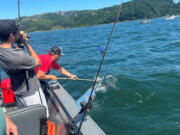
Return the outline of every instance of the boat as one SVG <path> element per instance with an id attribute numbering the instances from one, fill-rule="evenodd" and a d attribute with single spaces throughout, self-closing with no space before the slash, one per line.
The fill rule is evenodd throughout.
<path id="1" fill-rule="evenodd" d="M 147 20 L 143 20 L 141 23 L 141 24 L 152 23 L 152 20 L 150 19 L 145 19 Z"/>
<path id="2" fill-rule="evenodd" d="M 163 19 L 170 20 L 174 19 L 178 16 L 173 15 L 171 16 L 167 16 Z"/>
<path id="3" fill-rule="evenodd" d="M 44 106 L 40 105 L 35 105 L 26 107 L 19 109 L 14 105 L 4 105 L 1 97 L 0 102 L 0 104 L 3 109 L 16 125 L 17 125 L 18 129 L 19 135 L 46 135 L 49 129 L 49 127 L 53 127 L 54 128 L 50 129 L 54 131 L 50 134 L 47 135 L 77 135 L 78 128 L 82 118 L 83 113 L 79 113 L 83 110 L 82 109 L 78 107 L 79 102 L 78 100 L 78 104 L 73 98 L 58 82 L 51 81 L 49 82 L 45 82 L 41 84 L 42 88 L 44 91 L 48 106 L 49 112 L 49 117 L 47 120 L 46 115 L 46 110 Z M 82 135 L 105 135 L 104 131 L 100 128 L 90 116 L 86 114 L 80 133 Z M 47 125 L 47 121 L 49 122 Z"/>

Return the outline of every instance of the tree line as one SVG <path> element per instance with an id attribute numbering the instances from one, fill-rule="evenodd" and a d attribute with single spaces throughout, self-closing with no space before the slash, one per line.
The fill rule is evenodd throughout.
<path id="1" fill-rule="evenodd" d="M 21 18 L 22 20 L 22 24 L 24 25 L 25 31 L 29 32 L 38 31 L 42 31 L 58 29 L 70 28 L 79 27 L 84 27 L 102 24 L 105 24 L 114 22 L 119 6 L 120 5 L 115 5 L 115 6 L 104 8 L 97 10 L 85 10 L 77 11 L 79 10 L 71 11 L 62 11 L 51 13 L 46 13 L 38 15 L 36 15 L 28 17 L 25 16 Z M 168 15 L 176 15 L 180 14 L 180 3 L 175 4 L 172 0 L 133 0 L 131 1 L 123 4 L 123 8 L 122 9 L 119 17 L 119 21 L 125 21 L 141 19 L 147 19 L 156 17 L 160 17 Z"/>

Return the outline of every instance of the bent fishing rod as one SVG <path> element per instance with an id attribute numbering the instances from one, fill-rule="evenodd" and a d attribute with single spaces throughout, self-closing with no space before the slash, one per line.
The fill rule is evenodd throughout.
<path id="1" fill-rule="evenodd" d="M 107 52 L 107 50 L 109 46 L 110 40 L 111 42 L 112 35 L 114 31 L 115 26 L 119 18 L 120 13 L 122 8 L 123 2 L 123 0 L 122 0 L 117 13 L 116 18 L 113 25 L 112 30 L 109 37 L 105 50 L 103 56 L 99 67 L 96 75 L 95 81 L 94 81 L 92 89 L 88 100 L 87 106 L 83 114 L 83 116 L 78 129 L 77 135 L 81 134 L 80 133 L 81 128 L 84 120 L 85 118 L 86 113 L 87 115 L 87 111 L 90 105 L 90 103 L 92 99 L 91 96 L 92 98 L 92 94 L 94 90 L 96 82 L 97 82 L 97 79 L 101 70 L 104 60 L 105 56 Z"/>

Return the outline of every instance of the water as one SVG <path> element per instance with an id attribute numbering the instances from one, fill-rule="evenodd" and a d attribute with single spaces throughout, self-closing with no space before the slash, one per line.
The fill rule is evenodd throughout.
<path id="1" fill-rule="evenodd" d="M 141 20 L 122 23 L 118 23 L 114 32 L 112 38 L 104 63 L 100 76 L 103 77 L 107 72 L 112 74 L 117 78 L 116 87 L 109 87 L 104 91 L 98 91 L 93 110 L 89 113 L 99 126 L 109 135 L 178 135 L 180 130 L 180 77 L 180 22 L 180 17 L 173 20 L 165 20 L 162 18 L 154 18 L 153 23 L 141 24 Z M 99 45 L 105 48 L 110 32 L 112 28 L 112 24 L 107 24 L 85 28 L 81 28 L 61 30 L 45 32 L 30 33 L 31 38 L 30 42 L 37 53 L 42 54 L 47 52 L 54 45 L 60 45 L 63 49 L 65 55 L 59 60 L 59 64 L 80 78 L 86 78 L 93 79 L 95 76 L 102 56 L 98 49 Z M 64 80 L 59 81 L 70 94 L 76 99 L 92 86 L 92 82 Z M 52 71 L 51 74 L 59 75 L 56 71 Z"/>

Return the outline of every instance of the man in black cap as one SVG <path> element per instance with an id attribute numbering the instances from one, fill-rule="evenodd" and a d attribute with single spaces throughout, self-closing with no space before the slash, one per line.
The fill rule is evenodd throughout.
<path id="1" fill-rule="evenodd" d="M 74 80 L 77 80 L 78 78 L 77 76 L 72 74 L 58 64 L 57 62 L 63 54 L 62 49 L 62 48 L 58 46 L 55 46 L 51 48 L 48 54 L 39 55 L 39 57 L 41 61 L 41 66 L 36 68 L 35 69 L 36 74 L 38 79 L 41 80 L 45 80 L 49 79 L 51 80 L 55 80 L 55 81 L 59 79 L 54 75 L 50 75 L 48 74 L 52 68 L 65 75 Z"/>
<path id="2" fill-rule="evenodd" d="M 28 106 L 36 104 L 43 104 L 46 108 L 47 112 L 47 116 L 49 115 L 45 97 L 40 86 L 40 84 L 38 80 L 35 75 L 34 68 L 40 66 L 41 62 L 38 56 L 35 52 L 30 45 L 28 41 L 28 37 L 23 31 L 19 31 L 19 28 L 13 20 L 1 20 L 0 23 L 0 64 L 3 70 L 9 75 L 15 95 L 17 103 L 17 106 L 20 107 Z M 26 54 L 22 48 L 13 46 L 14 43 L 19 43 L 19 41 L 23 42 L 29 53 L 30 54 Z"/>

